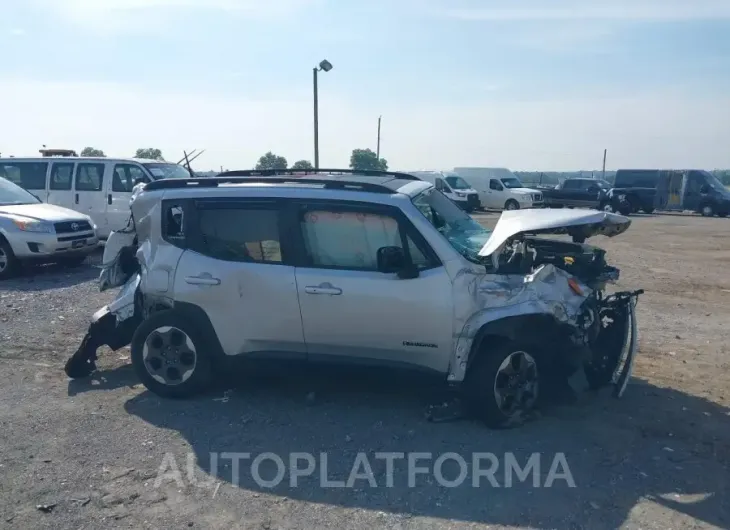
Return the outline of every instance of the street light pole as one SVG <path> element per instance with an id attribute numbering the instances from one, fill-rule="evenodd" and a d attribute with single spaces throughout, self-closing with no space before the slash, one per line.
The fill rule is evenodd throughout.
<path id="1" fill-rule="evenodd" d="M 318 130 L 318 68 L 314 67 L 313 70 L 313 96 L 314 118 L 314 168 L 319 169 L 319 153 Z"/>
<path id="2" fill-rule="evenodd" d="M 381 122 L 382 116 L 379 116 L 378 120 L 377 137 L 377 146 L 376 157 L 379 161 L 380 157 L 380 149 L 381 129 Z"/>
<path id="3" fill-rule="evenodd" d="M 317 67 L 313 68 L 313 100 L 314 122 L 314 168 L 319 169 L 319 149 L 318 128 L 319 130 L 318 121 L 318 73 L 320 70 L 326 72 L 330 71 L 333 67 L 331 63 L 325 59 L 321 61 Z"/>

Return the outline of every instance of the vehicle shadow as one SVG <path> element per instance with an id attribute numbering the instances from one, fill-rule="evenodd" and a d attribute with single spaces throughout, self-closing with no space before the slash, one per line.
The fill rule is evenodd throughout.
<path id="1" fill-rule="evenodd" d="M 70 266 L 56 263 L 42 264 L 25 264 L 16 276 L 0 283 L 0 291 L 43 291 L 49 289 L 54 289 L 70 287 L 99 278 L 100 269 L 96 265 L 93 255 L 79 266 Z"/>
<path id="2" fill-rule="evenodd" d="M 89 377 L 77 379 L 69 379 L 68 386 L 67 395 L 71 397 L 81 394 L 96 391 L 106 391 L 124 387 L 132 387 L 140 383 L 138 378 L 133 369 L 131 363 L 117 368 L 108 370 L 99 370 L 92 373 Z"/>
<path id="3" fill-rule="evenodd" d="M 730 494 L 728 486 L 730 457 L 730 418 L 728 410 L 704 399 L 634 379 L 623 400 L 615 400 L 606 392 L 586 394 L 574 405 L 548 408 L 540 418 L 514 429 L 494 431 L 470 419 L 455 423 L 430 423 L 423 416 L 425 406 L 444 396 L 444 387 L 416 376 L 318 369 L 292 375 L 247 377 L 225 392 L 184 401 L 169 401 L 145 392 L 127 401 L 124 408 L 131 414 L 155 426 L 180 433 L 195 453 L 199 475 L 225 485 L 326 505 L 381 511 L 407 518 L 421 516 L 498 525 L 516 525 L 537 528 L 620 528 L 637 504 L 655 502 L 655 510 L 670 509 L 718 527 L 730 527 Z M 455 487 L 449 487 L 435 473 L 438 456 L 451 452 L 462 456 L 466 462 L 467 478 Z M 291 483 L 290 453 L 310 453 L 315 459 L 314 472 Z M 473 454 L 491 452 L 499 462 L 491 481 L 485 474 L 474 483 Z M 328 487 L 321 479 L 347 482 L 353 468 L 362 473 L 365 468 L 355 466 L 361 452 L 371 467 L 374 484 L 361 477 L 350 487 Z M 414 463 L 430 472 L 414 476 L 415 483 L 409 486 L 408 453 L 427 452 L 432 456 Z M 258 467 L 251 464 L 261 453 L 275 453 L 285 469 L 281 482 L 269 486 L 262 482 L 276 480 L 277 464 L 269 458 Z M 440 470 L 445 481 L 457 480 L 462 470 L 457 462 L 449 459 Z M 223 453 L 250 453 L 237 474 Z M 381 453 L 399 453 L 389 472 Z M 539 465 L 520 479 L 518 471 L 527 469 L 531 457 Z M 687 502 L 686 495 L 711 494 L 701 501 Z M 477 469 L 489 470 L 490 460 L 482 460 Z M 298 468 L 308 467 L 302 459 Z"/>

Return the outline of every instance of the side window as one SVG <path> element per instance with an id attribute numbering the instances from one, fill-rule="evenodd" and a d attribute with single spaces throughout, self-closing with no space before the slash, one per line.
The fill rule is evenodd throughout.
<path id="1" fill-rule="evenodd" d="M 302 233 L 310 265 L 316 267 L 325 267 L 377 271 L 377 249 L 386 246 L 402 247 L 399 225 L 396 219 L 385 214 L 358 212 L 345 212 L 322 210 L 312 210 L 305 212 L 301 220 Z M 432 263 L 408 236 L 409 249 L 413 263 L 421 269 L 428 268 Z"/>
<path id="2" fill-rule="evenodd" d="M 46 174 L 48 167 L 48 163 L 42 162 L 21 162 L 3 161 L 0 167 L 0 175 L 27 190 L 45 190 L 46 186 Z"/>
<path id="3" fill-rule="evenodd" d="M 489 188 L 493 190 L 502 191 L 503 189 L 502 185 L 501 184 L 498 180 L 494 179 L 490 179 Z"/>
<path id="4" fill-rule="evenodd" d="M 131 192 L 134 186 L 135 180 L 140 179 L 146 180 L 146 176 L 140 167 L 132 164 L 115 164 L 114 171 L 112 177 L 112 192 Z"/>
<path id="5" fill-rule="evenodd" d="M 52 166 L 49 187 L 50 190 L 71 190 L 73 169 L 74 163 L 54 163 Z"/>
<path id="6" fill-rule="evenodd" d="M 279 223 L 279 210 L 275 208 L 265 208 L 243 205 L 230 207 L 230 204 L 223 208 L 213 205 L 204 205 L 198 211 L 198 221 L 202 247 L 198 250 L 202 253 L 216 259 L 231 261 L 271 263 L 282 263 Z"/>
<path id="7" fill-rule="evenodd" d="M 575 190 L 580 188 L 579 182 L 576 180 L 569 179 L 565 180 L 563 185 L 563 189 Z"/>
<path id="8" fill-rule="evenodd" d="M 185 247 L 186 237 L 184 225 L 184 209 L 183 204 L 169 201 L 163 201 L 162 228 L 162 236 L 164 240 L 178 247 Z"/>
<path id="9" fill-rule="evenodd" d="M 75 183 L 75 190 L 80 191 L 101 191 L 103 182 L 103 176 L 105 164 L 103 163 L 79 163 L 76 170 Z"/>

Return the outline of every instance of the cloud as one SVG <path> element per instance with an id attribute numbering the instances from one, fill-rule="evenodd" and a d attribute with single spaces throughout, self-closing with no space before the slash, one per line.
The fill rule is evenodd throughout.
<path id="1" fill-rule="evenodd" d="M 25 30 L 21 28 L 15 28 L 9 31 L 10 35 L 15 36 L 22 36 L 26 34 Z"/>
<path id="2" fill-rule="evenodd" d="M 439 15 L 462 20 L 507 22 L 514 21 L 599 20 L 650 21 L 671 21 L 678 20 L 730 18 L 730 2 L 726 0 L 560 0 L 550 1 L 550 7 L 545 7 L 548 2 L 531 0 L 485 0 L 466 7 L 453 7 L 453 3 L 437 9 Z"/>
<path id="3" fill-rule="evenodd" d="M 493 101 L 488 94 L 481 103 L 440 105 L 410 102 L 372 107 L 335 93 L 320 101 L 320 145 L 322 165 L 347 167 L 352 148 L 375 148 L 377 116 L 383 114 L 382 153 L 393 169 L 438 168 L 471 165 L 505 166 L 515 169 L 563 170 L 599 168 L 604 147 L 608 149 L 608 167 L 730 167 L 730 95 L 714 95 L 667 91 L 601 98 L 568 98 L 550 101 Z M 5 154 L 33 155 L 41 144 L 79 149 L 94 144 L 112 156 L 130 156 L 139 146 L 156 146 L 170 159 L 182 157 L 182 149 L 207 149 L 195 165 L 200 169 L 252 167 L 260 155 L 271 150 L 292 160 L 312 158 L 312 130 L 311 99 L 304 97 L 246 99 L 241 96 L 224 97 L 219 94 L 158 92 L 138 86 L 100 83 L 52 83 L 27 80 L 0 80 L 0 101 L 14 101 L 4 114 L 5 123 L 13 124 L 2 147 Z M 44 101 L 44 112 L 37 113 L 37 101 Z"/>
<path id="4" fill-rule="evenodd" d="M 188 13 L 196 11 L 219 12 L 233 16 L 256 17 L 279 17 L 291 15 L 303 9 L 319 6 L 323 0 L 31 0 L 38 8 L 51 9 L 65 20 L 98 32 L 106 32 L 111 31 L 129 33 L 140 33 L 151 30 L 159 30 L 160 25 L 169 22 L 170 13 Z"/>

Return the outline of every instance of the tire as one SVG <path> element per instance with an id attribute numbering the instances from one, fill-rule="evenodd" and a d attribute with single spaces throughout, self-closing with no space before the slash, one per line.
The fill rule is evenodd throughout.
<path id="1" fill-rule="evenodd" d="M 616 213 L 616 208 L 609 202 L 607 202 L 600 205 L 599 209 L 602 211 L 612 213 Z"/>
<path id="2" fill-rule="evenodd" d="M 0 239 L 0 280 L 8 279 L 16 274 L 18 267 L 18 261 L 9 243 L 3 239 Z"/>
<path id="3" fill-rule="evenodd" d="M 728 216 L 728 212 L 726 211 L 722 212 L 718 212 L 718 217 L 724 218 Z"/>
<path id="4" fill-rule="evenodd" d="M 179 399 L 192 397 L 205 391 L 212 383 L 212 361 L 205 337 L 198 327 L 174 310 L 165 310 L 153 314 L 141 323 L 135 332 L 131 344 L 131 361 L 137 375 L 148 390 L 162 397 Z"/>
<path id="5" fill-rule="evenodd" d="M 706 204 L 702 206 L 701 205 L 700 211 L 701 215 L 705 217 L 713 217 L 715 213 L 713 206 L 710 204 Z"/>
<path id="6" fill-rule="evenodd" d="M 480 419 L 490 428 L 503 428 L 517 423 L 536 406 L 539 396 L 539 362 L 533 346 L 517 341 L 506 341 L 487 351 L 481 353 L 469 371 L 465 383 L 467 403 L 472 413 Z M 521 369 L 518 373 L 525 377 L 529 376 L 529 384 L 523 384 L 523 388 L 516 388 L 522 397 L 521 403 L 511 402 L 511 408 L 506 399 L 500 403 L 497 396 L 499 386 L 515 383 L 515 380 L 504 379 L 510 370 L 516 367 L 527 369 L 524 373 Z M 509 366 L 512 361 L 516 361 L 518 365 Z M 519 384 L 519 374 L 517 382 Z"/>
<path id="7" fill-rule="evenodd" d="M 652 208 L 648 207 L 650 208 L 642 208 L 642 211 L 646 214 L 652 214 L 655 210 L 656 209 Z"/>
<path id="8" fill-rule="evenodd" d="M 509 211 L 516 210 L 520 209 L 520 205 L 517 201 L 513 199 L 508 199 L 505 204 L 504 209 Z"/>

